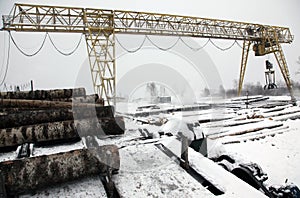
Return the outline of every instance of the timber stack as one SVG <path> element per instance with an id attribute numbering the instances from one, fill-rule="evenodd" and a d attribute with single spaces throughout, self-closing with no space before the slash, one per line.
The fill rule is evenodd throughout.
<path id="1" fill-rule="evenodd" d="M 59 144 L 79 142 L 83 139 L 87 140 L 91 138 L 108 135 L 119 135 L 124 133 L 124 121 L 122 117 L 114 116 L 114 108 L 111 106 L 104 106 L 102 101 L 97 94 L 87 96 L 84 88 L 75 88 L 73 89 L 39 90 L 24 92 L 8 92 L 0 93 L 0 152 L 7 152 L 21 147 L 26 144 L 30 144 L 36 146 L 54 146 Z M 50 155 L 29 157 L 29 158 L 0 162 L 0 185 L 3 184 L 9 196 L 14 196 L 20 193 L 37 190 L 50 184 L 55 184 L 76 179 L 93 174 L 109 174 L 107 166 L 114 168 L 112 169 L 118 171 L 120 163 L 119 155 L 117 146 L 113 145 L 105 145 L 103 146 L 95 145 L 91 148 L 59 153 Z"/>

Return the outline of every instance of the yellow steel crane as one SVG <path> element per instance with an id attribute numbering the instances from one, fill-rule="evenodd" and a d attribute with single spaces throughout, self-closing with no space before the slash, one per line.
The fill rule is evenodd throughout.
<path id="1" fill-rule="evenodd" d="M 96 93 L 105 100 L 107 104 L 115 104 L 116 88 L 116 70 L 115 47 L 115 34 L 137 34 L 150 35 L 173 36 L 181 36 L 220 39 L 227 39 L 243 41 L 243 46 L 239 80 L 238 95 L 241 93 L 250 47 L 252 46 L 256 56 L 261 56 L 272 53 L 275 55 L 278 64 L 291 96 L 292 102 L 296 101 L 293 93 L 292 84 L 287 64 L 281 45 L 283 43 L 290 43 L 294 40 L 289 28 L 258 24 L 215 19 L 211 19 L 187 16 L 129 11 L 86 8 L 54 6 L 19 4 L 15 4 L 10 16 L 3 16 L 3 29 L 9 31 L 50 32 L 81 33 L 85 35 L 93 84 Z"/>

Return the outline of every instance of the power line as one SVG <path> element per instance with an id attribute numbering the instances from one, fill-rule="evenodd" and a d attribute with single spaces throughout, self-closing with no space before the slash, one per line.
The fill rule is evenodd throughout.
<path id="1" fill-rule="evenodd" d="M 10 40 L 12 39 L 9 38 L 8 46 L 8 50 L 7 59 L 5 73 L 3 78 L 0 84 L 0 86 L 2 86 L 7 76 L 8 69 L 9 65 L 10 51 Z"/>
<path id="2" fill-rule="evenodd" d="M 50 34 L 47 32 L 46 34 L 48 35 L 51 43 L 56 50 L 56 51 L 65 56 L 69 56 L 73 54 L 75 52 L 76 52 L 80 45 L 83 35 L 82 33 L 79 41 L 73 50 L 69 52 L 64 52 L 57 48 L 57 46 L 56 46 L 51 38 Z"/>
<path id="3" fill-rule="evenodd" d="M 28 57 L 31 57 L 36 55 L 40 52 L 44 45 L 47 37 L 47 33 L 46 33 L 41 45 L 37 51 L 31 54 L 29 54 L 25 52 L 18 46 L 13 37 L 10 31 L 9 32 L 10 37 L 13 42 L 13 43 L 18 50 L 24 55 Z"/>

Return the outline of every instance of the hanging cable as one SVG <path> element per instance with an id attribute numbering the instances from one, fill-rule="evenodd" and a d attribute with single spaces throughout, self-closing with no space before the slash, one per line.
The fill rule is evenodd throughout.
<path id="1" fill-rule="evenodd" d="M 176 46 L 180 39 L 180 38 L 179 36 L 177 40 L 173 45 L 169 46 L 171 47 L 165 48 L 160 47 L 153 42 L 148 36 L 147 34 L 146 36 L 148 40 L 149 40 L 151 44 L 155 46 L 157 48 L 163 51 L 167 51 L 171 49 Z"/>
<path id="2" fill-rule="evenodd" d="M 5 80 L 7 76 L 8 69 L 9 65 L 10 51 L 10 43 L 11 39 L 10 38 L 12 37 L 9 37 L 8 46 L 8 52 L 7 56 L 6 67 L 3 79 L 2 80 L 0 83 L 0 86 L 2 86 L 5 81 Z"/>
<path id="3" fill-rule="evenodd" d="M 82 33 L 79 41 L 74 49 L 70 52 L 63 52 L 59 49 L 57 47 L 54 43 L 52 39 L 51 38 L 50 34 L 47 32 L 47 34 L 49 37 L 49 39 L 51 43 L 56 50 L 57 51 L 61 54 L 65 56 L 69 56 L 71 55 L 75 52 L 76 52 L 79 47 L 82 40 L 83 35 Z"/>
<path id="4" fill-rule="evenodd" d="M 207 40 L 205 44 L 198 48 L 196 48 L 192 47 L 188 44 L 180 37 L 181 42 L 186 46 L 192 50 L 194 51 L 198 51 L 204 48 L 205 47 L 207 47 L 205 46 L 209 43 L 209 39 Z"/>
<path id="5" fill-rule="evenodd" d="M 147 34 L 144 39 L 140 45 L 136 49 L 132 50 L 127 49 L 118 39 L 116 36 L 116 40 L 117 42 L 121 47 L 122 48 L 129 53 L 134 53 L 141 49 L 142 48 L 144 44 L 146 39 L 148 39 L 150 43 L 156 47 L 157 48 L 163 51 L 167 51 L 171 49 L 176 46 L 179 41 L 180 40 L 185 46 L 194 51 L 198 51 L 206 47 L 209 42 L 212 43 L 213 46 L 220 50 L 225 51 L 231 49 L 236 43 L 239 47 L 243 48 L 242 47 L 238 42 L 236 39 L 229 47 L 223 48 L 222 48 L 217 45 L 209 38 L 206 42 L 205 44 L 198 48 L 191 47 L 191 46 L 182 39 L 183 38 L 179 36 L 176 42 L 169 47 L 165 48 L 163 48 L 159 46 L 154 42 L 152 40 Z"/>
<path id="6" fill-rule="evenodd" d="M 28 57 L 30 57 L 34 56 L 40 52 L 44 45 L 47 37 L 47 33 L 46 33 L 42 43 L 39 49 L 35 52 L 31 54 L 29 54 L 25 52 L 18 46 L 13 37 L 10 31 L 9 30 L 9 34 L 12 41 L 16 48 L 24 55 Z"/>
<path id="7" fill-rule="evenodd" d="M 214 46 L 218 49 L 222 51 L 225 51 L 230 49 L 235 45 L 236 41 L 233 42 L 229 47 L 223 48 L 222 48 L 218 46 L 210 39 L 209 39 L 213 46 Z"/>
<path id="8" fill-rule="evenodd" d="M 142 42 L 139 47 L 133 50 L 129 50 L 122 45 L 120 41 L 119 41 L 117 37 L 116 38 L 115 36 L 116 40 L 121 47 L 123 49 L 129 53 L 134 53 L 141 49 L 145 42 L 147 38 L 146 36 L 145 36 Z"/>
<path id="9" fill-rule="evenodd" d="M 235 41 L 238 46 L 242 49 L 243 49 L 243 48 L 240 43 L 236 40 L 237 41 Z"/>

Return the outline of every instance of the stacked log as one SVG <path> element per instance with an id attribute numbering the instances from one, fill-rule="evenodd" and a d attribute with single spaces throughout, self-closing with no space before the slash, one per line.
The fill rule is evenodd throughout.
<path id="1" fill-rule="evenodd" d="M 0 148 L 11 147 L 17 146 L 26 143 L 33 143 L 40 144 L 48 142 L 52 142 L 60 140 L 63 140 L 67 142 L 74 140 L 78 140 L 79 137 L 74 124 L 74 121 L 64 121 L 60 122 L 55 122 L 47 123 L 32 125 L 28 125 L 19 127 L 2 129 L 0 131 Z"/>
<path id="2" fill-rule="evenodd" d="M 50 90 L 46 91 L 43 90 L 27 92 L 11 92 L 1 93 L 0 108 L 0 117 L 1 121 L 0 126 L 0 150 L 4 148 L 14 149 L 18 145 L 25 143 L 45 144 L 76 141 L 81 137 L 94 135 L 98 136 L 124 134 L 124 121 L 122 117 L 114 118 L 114 110 L 112 106 L 103 106 L 94 101 L 99 99 L 97 95 L 92 95 L 91 103 L 83 102 L 87 97 L 83 88 L 77 89 Z M 69 98 L 74 95 L 82 98 L 76 101 Z"/>
<path id="3" fill-rule="evenodd" d="M 48 109 L 34 110 L 31 109 L 27 110 L 8 112 L 3 113 L 0 117 L 1 122 L 0 125 L 0 129 L 7 128 L 17 127 L 25 125 L 29 125 L 38 124 L 49 122 L 55 122 L 67 120 L 84 119 L 95 117 L 101 120 L 107 118 L 114 118 L 113 112 L 113 108 L 114 107 L 110 106 L 83 105 L 85 106 L 72 107 L 52 108 Z"/>
<path id="4" fill-rule="evenodd" d="M 40 156 L 18 160 L 6 161 L 0 163 L 0 176 L 4 177 L 4 181 L 6 188 L 7 194 L 11 196 L 22 193 L 27 193 L 50 185 L 54 185 L 92 175 L 107 175 L 109 168 L 114 171 L 119 170 L 120 164 L 120 159 L 117 146 L 111 145 L 106 145 L 97 148 L 89 149 L 82 149 L 61 153 Z"/>
<path id="5" fill-rule="evenodd" d="M 0 93 L 0 98 L 5 99 L 18 99 L 37 100 L 45 100 L 62 99 L 76 97 L 82 97 L 86 96 L 86 92 L 84 88 L 76 88 L 72 89 L 62 89 L 46 90 L 42 90 L 18 92 L 4 92 Z"/>
<path id="6" fill-rule="evenodd" d="M 15 99 L 1 99 L 0 102 L 0 107 L 2 107 L 2 111 L 5 112 L 9 111 L 11 107 L 12 108 L 16 110 L 36 109 L 42 109 L 61 108 L 67 108 L 71 109 L 73 107 L 83 107 L 98 106 L 102 106 L 92 103 L 76 103 L 66 102 L 56 101 L 36 100 L 35 100 Z"/>
<path id="7" fill-rule="evenodd" d="M 15 149 L 16 147 L 25 143 L 33 143 L 38 146 L 49 145 L 78 141 L 84 136 L 86 140 L 90 137 L 124 133 L 124 121 L 122 117 L 114 117 L 114 110 L 112 106 L 104 106 L 97 95 L 86 96 L 85 90 L 81 88 L 76 89 L 50 90 L 42 90 L 26 92 L 12 92 L 0 93 L 0 152 Z M 62 153 L 25 158 L 9 161 L 0 162 L 0 177 L 8 196 L 15 196 L 19 194 L 32 192 L 38 189 L 96 174 L 111 177 L 112 172 L 116 172 L 120 166 L 120 160 L 117 146 L 111 145 L 100 146 L 96 143 L 93 148 L 85 149 L 80 149 Z"/>

